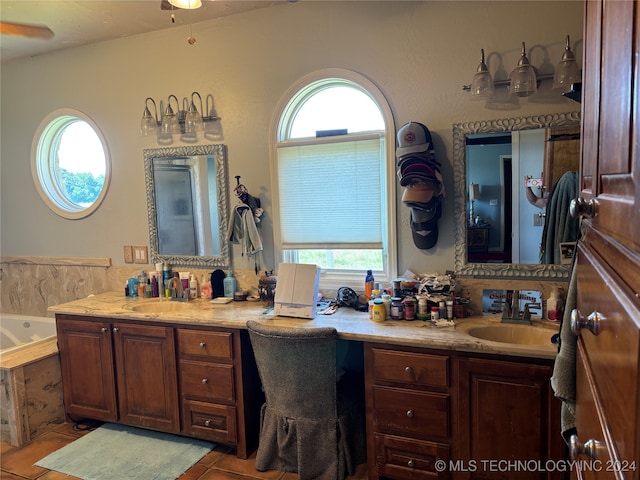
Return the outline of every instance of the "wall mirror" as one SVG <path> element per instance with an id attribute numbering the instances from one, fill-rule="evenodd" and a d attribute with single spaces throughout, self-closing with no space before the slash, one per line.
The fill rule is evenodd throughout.
<path id="1" fill-rule="evenodd" d="M 226 149 L 224 145 L 218 144 L 144 150 L 145 177 L 151 257 L 153 262 L 167 262 L 173 266 L 214 267 L 230 267 L 231 262 L 229 245 L 226 236 L 229 214 L 229 198 Z"/>
<path id="2" fill-rule="evenodd" d="M 568 278 L 570 266 L 566 264 L 540 264 L 540 247 L 545 218 L 544 207 L 536 206 L 526 198 L 525 176 L 532 176 L 534 181 L 545 177 L 545 182 L 554 182 L 562 172 L 555 171 L 555 180 L 550 179 L 551 170 L 545 157 L 549 132 L 572 126 L 579 132 L 580 112 L 571 112 L 536 116 L 453 124 L 454 213 L 455 217 L 455 272 L 460 275 L 481 277 L 530 278 Z M 492 158 L 494 164 L 488 165 L 479 159 L 483 156 Z M 577 139 L 577 157 L 572 160 L 576 166 L 579 161 L 579 139 Z M 531 191 L 542 197 L 545 191 L 534 187 Z"/>

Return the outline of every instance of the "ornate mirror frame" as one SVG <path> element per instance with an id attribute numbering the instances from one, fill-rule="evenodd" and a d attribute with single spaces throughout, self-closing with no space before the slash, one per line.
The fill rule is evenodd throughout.
<path id="1" fill-rule="evenodd" d="M 569 265 L 531 264 L 467 263 L 467 207 L 468 199 L 465 156 L 466 152 L 466 134 L 504 132 L 511 131 L 569 125 L 580 123 L 580 112 L 569 112 L 525 117 L 461 123 L 453 124 L 453 162 L 454 184 L 454 216 L 455 264 L 454 268 L 456 275 L 486 278 L 563 279 L 568 279 L 570 269 Z"/>
<path id="2" fill-rule="evenodd" d="M 227 268 L 231 266 L 231 258 L 229 242 L 226 237 L 229 215 L 229 193 L 227 169 L 227 150 L 225 145 L 217 144 L 151 149 L 144 149 L 145 178 L 151 258 L 153 262 L 166 262 L 173 266 L 183 266 L 213 268 Z M 155 192 L 153 170 L 153 158 L 162 158 L 200 156 L 201 155 L 213 155 L 214 159 L 218 217 L 219 221 L 218 230 L 220 245 L 219 255 L 209 256 L 165 255 L 159 253 L 159 242 L 156 218 L 157 214 L 155 200 Z M 195 204 L 193 208 L 199 208 Z"/>

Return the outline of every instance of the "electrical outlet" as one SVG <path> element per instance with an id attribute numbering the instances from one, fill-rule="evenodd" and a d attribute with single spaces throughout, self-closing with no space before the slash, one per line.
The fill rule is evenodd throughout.
<path id="1" fill-rule="evenodd" d="M 134 246 L 133 249 L 134 259 L 134 263 L 140 264 L 144 264 L 148 263 L 148 251 L 146 246 Z"/>
<path id="2" fill-rule="evenodd" d="M 125 245 L 123 248 L 124 254 L 124 262 L 127 263 L 134 263 L 133 248 L 133 247 L 129 245 Z"/>
<path id="3" fill-rule="evenodd" d="M 533 226 L 537 226 L 538 227 L 542 226 L 542 215 L 538 214 L 534 214 L 533 217 Z"/>

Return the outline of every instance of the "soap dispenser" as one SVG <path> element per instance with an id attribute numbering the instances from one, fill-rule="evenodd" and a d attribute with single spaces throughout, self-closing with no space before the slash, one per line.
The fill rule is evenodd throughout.
<path id="1" fill-rule="evenodd" d="M 563 312 L 564 302 L 560 295 L 559 288 L 554 288 L 550 296 L 547 300 L 547 320 L 561 320 L 563 316 Z"/>
<path id="2" fill-rule="evenodd" d="M 223 285 L 224 293 L 224 297 L 229 298 L 233 298 L 236 290 L 236 280 L 233 276 L 232 270 L 229 270 L 226 277 L 224 278 Z"/>

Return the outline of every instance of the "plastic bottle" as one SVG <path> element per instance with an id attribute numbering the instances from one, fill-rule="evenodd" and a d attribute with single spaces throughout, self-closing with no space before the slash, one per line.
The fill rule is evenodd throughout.
<path id="1" fill-rule="evenodd" d="M 145 297 L 145 292 L 147 281 L 147 275 L 145 271 L 141 271 L 139 276 L 138 277 L 138 297 L 141 297 L 139 298 Z"/>
<path id="2" fill-rule="evenodd" d="M 212 297 L 212 286 L 210 280 L 204 275 L 202 275 L 201 280 L 200 289 L 201 287 L 200 294 L 201 298 L 206 299 L 211 299 Z"/>
<path id="3" fill-rule="evenodd" d="M 224 293 L 224 297 L 229 298 L 233 298 L 236 290 L 236 280 L 233 276 L 232 270 L 229 270 L 223 282 Z"/>
<path id="4" fill-rule="evenodd" d="M 377 298 L 373 301 L 372 314 L 371 319 L 376 322 L 381 322 L 385 321 L 386 317 L 386 312 L 383 300 L 381 298 Z"/>
<path id="5" fill-rule="evenodd" d="M 190 299 L 194 299 L 198 298 L 198 282 L 195 276 L 196 275 L 191 274 L 189 284 L 189 297 Z"/>
<path id="6" fill-rule="evenodd" d="M 374 277 L 372 273 L 372 270 L 367 270 L 367 273 L 365 278 L 364 293 L 365 296 L 368 301 L 372 298 L 372 293 L 374 286 Z"/>
<path id="7" fill-rule="evenodd" d="M 563 313 L 563 307 L 564 303 L 562 298 L 560 296 L 558 289 L 554 288 L 550 296 L 547 301 L 547 320 L 558 320 L 562 319 Z"/>
<path id="8" fill-rule="evenodd" d="M 162 272 L 163 283 L 164 289 L 164 294 L 168 299 L 171 295 L 171 293 L 168 287 L 169 281 L 170 281 L 172 277 L 172 273 L 171 268 L 167 262 L 163 263 Z"/>
<path id="9" fill-rule="evenodd" d="M 152 277 L 151 281 L 152 291 L 152 297 L 159 297 L 159 289 L 158 278 L 157 274 L 153 274 Z"/>
<path id="10" fill-rule="evenodd" d="M 381 298 L 382 298 L 384 306 L 385 306 L 385 315 L 386 319 L 390 319 L 391 317 L 391 295 L 384 293 L 386 294 L 382 294 Z"/>

